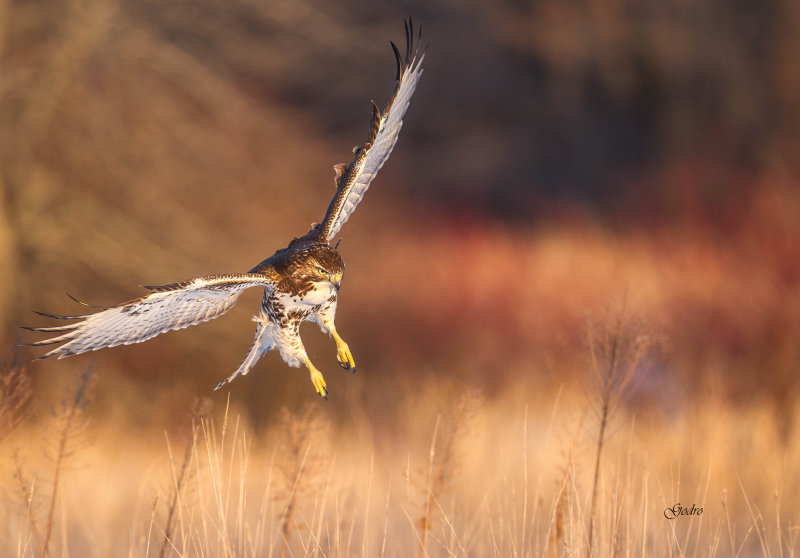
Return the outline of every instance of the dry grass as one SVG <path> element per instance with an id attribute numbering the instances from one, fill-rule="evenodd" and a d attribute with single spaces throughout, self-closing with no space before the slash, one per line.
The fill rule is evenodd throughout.
<path id="1" fill-rule="evenodd" d="M 307 406 L 308 383 L 270 354 L 247 379 L 231 386 L 229 403 L 184 414 L 192 394 L 208 392 L 247 348 L 255 297 L 216 322 L 132 347 L 23 367 L 10 362 L 0 370 L 0 556 L 298 556 L 795 557 L 800 533 L 800 454 L 797 370 L 800 359 L 800 191 L 797 187 L 798 99 L 796 0 L 740 12 L 717 0 L 694 12 L 677 0 L 648 5 L 540 2 L 528 7 L 489 3 L 477 18 L 470 3 L 425 10 L 425 27 L 436 33 L 425 75 L 396 152 L 357 218 L 349 221 L 342 250 L 349 267 L 338 318 L 360 365 L 357 377 L 329 375 L 332 399 Z M 360 108 L 391 85 L 379 45 L 396 34 L 402 15 L 352 14 L 350 3 L 160 2 L 0 1 L 0 332 L 10 344 L 32 308 L 72 313 L 63 290 L 104 305 L 137 296 L 135 285 L 175 281 L 199 274 L 247 269 L 317 219 L 330 198 L 331 169 L 362 136 Z M 614 320 L 585 338 L 586 317 L 621 292 L 628 292 L 626 314 L 647 323 L 660 340 L 638 369 L 639 336 Z M 73 373 L 92 359 L 99 373 L 90 406 L 79 388 L 53 416 L 47 413 Z M 305 337 L 311 355 L 326 369 L 336 366 L 329 341 L 315 332 Z M 563 185 L 605 202 L 570 204 L 549 195 Z M 703 515 L 667 520 L 665 508 L 702 506 Z M 465 386 L 477 387 L 484 396 L 464 399 Z"/>
<path id="2" fill-rule="evenodd" d="M 30 530 L 32 541 L 26 541 L 23 548 L 34 542 L 39 554 L 43 558 L 49 557 L 54 530 L 56 505 L 60 498 L 64 476 L 68 463 L 81 445 L 81 434 L 86 424 L 84 412 L 89 402 L 88 395 L 89 384 L 93 373 L 91 367 L 76 378 L 74 386 L 53 412 L 52 421 L 49 427 L 53 430 L 47 440 L 53 444 L 46 456 L 51 463 L 50 471 L 37 471 L 45 476 L 44 489 L 36 473 L 26 474 L 26 466 L 21 457 L 19 447 L 13 450 L 13 477 L 22 507 L 26 512 L 26 522 L 25 531 Z M 15 374 L 12 368 L 9 376 Z M 45 511 L 39 512 L 40 505 Z"/>
<path id="3" fill-rule="evenodd" d="M 645 331 L 631 326 L 630 317 L 626 315 L 625 297 L 621 304 L 608 319 L 607 323 L 591 324 L 588 336 L 591 361 L 589 391 L 593 396 L 595 409 L 599 425 L 596 437 L 595 461 L 589 509 L 587 554 L 590 558 L 593 554 L 594 532 L 596 518 L 598 487 L 600 476 L 602 452 L 607 439 L 608 431 L 616 412 L 628 394 L 641 360 L 647 351 L 648 337 Z M 615 538 L 619 533 L 615 531 Z"/>
<path id="4" fill-rule="evenodd" d="M 507 391 L 488 398 L 470 398 L 448 411 L 454 388 L 430 380 L 413 393 L 399 393 L 398 419 L 404 426 L 388 444 L 373 437 L 381 432 L 320 419 L 327 407 L 320 403 L 297 413 L 281 410 L 273 427 L 261 432 L 249 427 L 234 410 L 189 419 L 189 433 L 171 435 L 165 448 L 156 431 L 119 439 L 129 427 L 119 423 L 97 423 L 89 428 L 91 444 L 84 443 L 72 460 L 81 463 L 60 480 L 58 503 L 46 521 L 56 534 L 43 551 L 30 517 L 39 517 L 33 499 L 4 498 L 0 547 L 6 556 L 76 555 L 183 556 L 582 556 L 792 556 L 797 552 L 800 442 L 781 442 L 773 411 L 763 404 L 740 409 L 713 398 L 696 407 L 639 413 L 621 401 L 602 439 L 602 467 L 594 468 L 599 437 L 584 387 L 564 386 L 557 392 L 530 390 Z M 53 441 L 36 435 L 36 425 L 23 425 L 3 445 L 6 472 L 14 465 L 11 448 L 19 447 L 24 456 L 27 486 L 36 494 L 55 462 L 35 457 Z M 703 515 L 667 520 L 663 510 L 676 505 L 703 507 Z M 172 437 L 183 438 L 184 458 L 175 459 Z M 16 492 L 14 475 L 3 474 L 4 491 Z"/>
<path id="5" fill-rule="evenodd" d="M 0 443 L 12 433 L 24 420 L 31 413 L 30 404 L 33 394 L 33 386 L 26 366 L 20 362 L 17 353 L 13 352 L 11 356 L 7 356 L 0 364 Z"/>

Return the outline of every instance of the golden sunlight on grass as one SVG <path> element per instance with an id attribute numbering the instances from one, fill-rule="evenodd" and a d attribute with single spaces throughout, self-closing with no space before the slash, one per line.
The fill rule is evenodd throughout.
<path id="1" fill-rule="evenodd" d="M 597 397 L 589 370 L 581 387 L 565 385 L 554 391 L 507 390 L 490 399 L 469 391 L 454 404 L 451 386 L 430 379 L 413 392 L 401 394 L 396 418 L 402 426 L 389 441 L 379 426 L 330 423 L 317 403 L 295 413 L 283 409 L 269 429 L 255 432 L 234 408 L 212 412 L 200 401 L 179 426 L 159 436 L 116 421 L 88 422 L 84 412 L 85 382 L 78 385 L 53 417 L 19 427 L 3 441 L 2 547 L 7 556 L 427 556 L 586 556 L 592 538 L 593 556 L 790 556 L 797 551 L 798 519 L 794 503 L 800 495 L 800 443 L 780 441 L 772 409 L 760 405 L 738 408 L 713 397 L 692 408 L 653 412 L 624 403 L 625 384 L 611 376 L 617 396 Z M 620 371 L 634 362 L 621 344 L 616 349 Z M 597 356 L 601 375 L 610 344 Z M 679 509 L 694 510 L 691 515 L 666 518 Z M 602 402 L 611 401 L 612 412 L 602 413 Z M 605 415 L 605 433 L 598 434 Z"/>
<path id="2" fill-rule="evenodd" d="M 380 103 L 391 93 L 395 71 L 388 40 L 400 41 L 404 16 L 423 21 L 431 47 L 396 150 L 342 234 L 339 251 L 347 263 L 336 321 L 359 366 L 356 376 L 337 369 L 335 344 L 310 323 L 301 330 L 310 358 L 324 373 L 331 394 L 327 403 L 314 394 L 306 376 L 270 352 L 248 375 L 215 392 L 212 387 L 231 373 L 251 342 L 260 293 L 250 290 L 224 318 L 139 344 L 28 364 L 42 348 L 12 350 L 0 368 L 0 558 L 90 557 L 295 557 L 788 558 L 800 555 L 800 251 L 800 71 L 800 3 L 660 0 L 655 2 L 540 1 L 377 3 L 368 10 L 355 0 L 210 1 L 0 0 L 0 337 L 5 348 L 42 339 L 17 327 L 54 325 L 31 309 L 71 316 L 82 309 L 62 293 L 105 307 L 143 294 L 138 287 L 249 269 L 320 220 L 332 194 L 332 165 L 350 160 L 369 123 L 371 97 Z"/>

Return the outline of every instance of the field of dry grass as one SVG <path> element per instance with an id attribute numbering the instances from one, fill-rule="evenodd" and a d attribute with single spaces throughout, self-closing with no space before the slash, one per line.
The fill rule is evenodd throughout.
<path id="1" fill-rule="evenodd" d="M 395 335 L 380 342 L 385 358 L 354 377 L 331 375 L 335 390 L 329 403 L 313 397 L 305 383 L 270 366 L 258 384 L 297 381 L 307 403 L 262 406 L 256 424 L 251 404 L 235 390 L 188 404 L 183 390 L 159 402 L 160 411 L 125 392 L 137 389 L 97 372 L 86 387 L 59 381 L 61 393 L 33 388 L 26 373 L 6 367 L 5 377 L 2 452 L 4 529 L 0 543 L 8 555 L 264 556 L 794 556 L 798 548 L 800 482 L 797 405 L 778 405 L 768 390 L 743 396 L 725 388 L 725 373 L 734 371 L 726 338 L 705 337 L 705 350 L 697 349 L 671 330 L 675 323 L 692 326 L 665 311 L 688 297 L 684 288 L 711 296 L 716 275 L 704 273 L 685 284 L 657 280 L 675 263 L 665 256 L 654 262 L 648 249 L 606 248 L 609 238 L 588 250 L 567 234 L 522 242 L 516 248 L 541 264 L 537 283 L 547 296 L 524 290 L 551 326 L 583 338 L 578 342 L 533 334 L 533 348 L 489 337 L 459 355 L 446 349 L 425 368 L 425 374 L 402 374 L 401 367 L 418 361 L 402 352 L 425 341 L 401 321 Z M 497 231 L 472 248 L 469 261 L 489 262 L 495 274 L 486 272 L 465 287 L 473 306 L 459 306 L 464 337 L 477 328 L 482 291 L 498 289 L 507 242 Z M 571 283 L 555 262 L 567 258 L 594 262 L 595 281 Z M 511 300 L 502 315 L 518 324 L 495 330 L 501 337 L 538 320 L 523 313 L 517 317 Z M 412 318 L 436 297 L 428 283 L 417 290 L 419 307 L 408 301 L 405 310 Z M 574 310 L 562 300 L 543 304 L 566 288 L 575 297 Z M 728 257 L 708 254 L 707 269 L 718 269 Z M 436 254 L 448 253 L 446 238 L 429 247 Z M 692 515 L 667 518 L 678 506 L 696 511 Z M 50 414 L 36 410 L 38 404 L 61 401 Z M 758 337 L 760 324 L 751 321 L 743 333 Z M 745 275 L 742 285 L 758 293 L 758 282 Z M 461 370 L 474 357 L 483 373 Z M 623 277 L 631 288 L 621 296 L 616 288 Z M 430 332 L 445 327 L 419 318 Z M 446 296 L 440 303 L 446 311 L 456 312 Z M 153 416 L 140 416 L 141 409 L 153 409 Z M 364 319 L 380 323 L 369 311 Z"/>
<path id="2" fill-rule="evenodd" d="M 31 362 L 40 352 L 11 348 L 0 368 L 0 556 L 260 557 L 273 556 L 797 557 L 800 546 L 800 251 L 800 158 L 800 74 L 796 63 L 800 14 L 795 0 L 765 3 L 544 1 L 410 3 L 433 43 L 397 148 L 344 233 L 340 250 L 347 264 L 336 322 L 359 364 L 356 376 L 339 371 L 332 343 L 311 326 L 302 331 L 310 357 L 325 374 L 331 398 L 316 397 L 306 377 L 270 353 L 247 375 L 218 392 L 210 391 L 239 361 L 251 340 L 258 293 L 246 293 L 227 317 L 150 341 L 59 361 Z M 73 314 L 66 292 L 95 305 L 113 304 L 142 294 L 136 285 L 169 283 L 200 275 L 247 270 L 319 219 L 331 196 L 332 165 L 348 158 L 369 124 L 369 99 L 386 100 L 394 71 L 388 39 L 399 40 L 408 4 L 344 2 L 40 0 L 0 0 L 0 342 L 4 348 L 38 338 L 16 326 L 45 324 L 31 310 Z"/>
<path id="3" fill-rule="evenodd" d="M 760 236 L 729 236 L 724 244 L 698 234 L 682 244 L 676 231 L 616 233 L 580 224 L 523 233 L 501 225 L 458 225 L 457 233 L 420 228 L 411 240 L 393 242 L 393 259 L 377 259 L 363 240 L 352 239 L 348 289 L 340 318 L 361 367 L 356 376 L 335 371 L 329 341 L 310 329 L 304 333 L 315 359 L 324 362 L 332 396 L 327 403 L 314 396 L 306 377 L 271 359 L 222 394 L 209 392 L 214 379 L 189 384 L 196 362 L 179 364 L 168 377 L 143 382 L 133 378 L 185 358 L 173 344 L 192 334 L 170 336 L 156 348 L 134 347 L 89 359 L 36 363 L 17 375 L 4 368 L 3 437 L 0 442 L 2 500 L 0 546 L 8 556 L 659 556 L 795 556 L 798 549 L 800 456 L 796 396 L 792 390 L 797 360 L 798 292 L 789 272 L 794 264 L 784 244 L 797 224 L 781 215 L 797 205 L 793 193 L 778 189 L 746 213 Z M 430 271 L 427 280 L 403 290 L 410 259 Z M 88 387 L 75 399 L 76 380 L 90 366 L 95 370 Z M 703 510 L 702 514 L 666 519 L 665 512 L 678 506 Z M 234 327 L 247 343 L 248 330 L 230 316 L 216 331 Z M 614 320 L 622 311 L 629 321 L 614 341 Z M 616 347 L 618 377 L 607 374 L 611 348 Z M 451 269 L 467 270 L 453 287 Z"/>
<path id="4" fill-rule="evenodd" d="M 601 455 L 594 506 L 592 498 L 601 403 L 588 375 L 583 390 L 566 384 L 557 390 L 510 389 L 489 398 L 466 389 L 460 397 L 447 381 L 429 381 L 415 390 L 397 391 L 396 427 L 387 440 L 387 431 L 367 421 L 333 421 L 317 400 L 296 411 L 280 410 L 269 429 L 254 429 L 234 405 L 210 411 L 207 400 L 188 410 L 182 423 L 160 432 L 114 421 L 93 421 L 91 409 L 68 393 L 56 416 L 21 426 L 2 442 L 3 522 L 0 544 L 6 556 L 587 556 L 590 527 L 594 556 L 795 556 L 797 551 L 800 447 L 795 439 L 781 441 L 771 407 L 763 404 L 737 408 L 711 397 L 688 409 L 676 403 L 659 414 L 622 401 L 610 416 Z M 664 511 L 677 505 L 703 513 L 667 519 Z"/>

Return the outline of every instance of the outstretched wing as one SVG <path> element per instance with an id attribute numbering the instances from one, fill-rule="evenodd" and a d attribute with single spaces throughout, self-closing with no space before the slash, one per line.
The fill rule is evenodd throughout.
<path id="1" fill-rule="evenodd" d="M 272 289 L 272 282 L 265 275 L 248 273 L 237 275 L 223 275 L 204 277 L 165 286 L 145 287 L 153 292 L 141 298 L 88 315 L 76 316 L 61 316 L 36 312 L 47 317 L 80 321 L 62 326 L 38 328 L 25 327 L 29 330 L 47 332 L 60 332 L 58 336 L 30 344 L 36 346 L 64 343 L 39 358 L 43 359 L 55 356 L 61 358 L 104 348 L 143 342 L 167 331 L 184 328 L 219 317 L 230 309 L 244 290 L 251 287 L 262 286 Z"/>
<path id="2" fill-rule="evenodd" d="M 422 72 L 421 65 L 426 52 L 419 53 L 419 43 L 421 36 L 421 26 L 415 46 L 413 24 L 410 20 L 406 24 L 406 55 L 402 58 L 395 44 L 391 43 L 397 62 L 397 84 L 393 95 L 387 106 L 382 112 L 376 104 L 372 102 L 373 116 L 370 131 L 363 146 L 355 149 L 355 159 L 348 165 L 338 165 L 334 167 L 336 173 L 337 191 L 330 204 L 321 227 L 320 236 L 329 243 L 349 218 L 363 197 L 372 180 L 388 158 L 396 142 L 403 123 L 403 118 Z"/>

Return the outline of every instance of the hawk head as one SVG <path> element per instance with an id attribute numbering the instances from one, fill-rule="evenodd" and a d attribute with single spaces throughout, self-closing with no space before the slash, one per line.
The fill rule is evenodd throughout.
<path id="1" fill-rule="evenodd" d="M 312 281 L 319 282 L 328 281 L 338 289 L 340 284 L 345 266 L 343 260 L 339 254 L 335 249 L 324 243 L 316 243 L 310 246 L 307 261 L 308 276 Z"/>
<path id="2" fill-rule="evenodd" d="M 341 257 L 337 251 L 326 243 L 303 241 L 291 244 L 287 254 L 276 263 L 276 268 L 282 275 L 294 278 L 307 285 L 317 283 L 329 283 L 338 289 L 341 281 L 345 265 Z"/>

